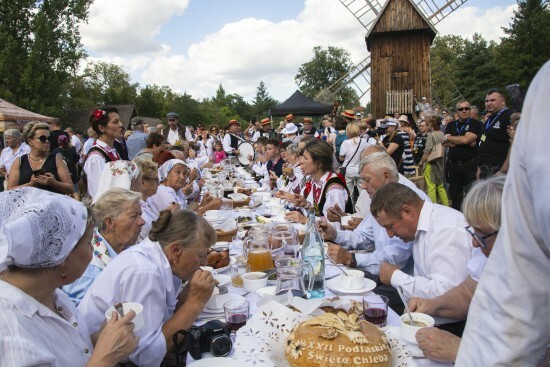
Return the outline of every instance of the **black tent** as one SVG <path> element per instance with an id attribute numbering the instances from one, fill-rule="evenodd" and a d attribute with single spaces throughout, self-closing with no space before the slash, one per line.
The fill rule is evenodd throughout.
<path id="1" fill-rule="evenodd" d="M 319 116 L 321 115 L 330 114 L 333 110 L 333 106 L 316 102 L 308 98 L 298 90 L 293 95 L 280 105 L 272 108 L 269 113 L 273 116 L 283 116 L 291 113 L 295 115 Z"/>

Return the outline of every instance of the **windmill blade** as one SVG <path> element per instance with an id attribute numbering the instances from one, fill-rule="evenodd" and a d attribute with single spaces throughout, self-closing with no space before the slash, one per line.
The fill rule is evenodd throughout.
<path id="1" fill-rule="evenodd" d="M 382 7 L 379 0 L 339 0 L 366 29 L 368 30 L 378 15 Z"/>
<path id="2" fill-rule="evenodd" d="M 435 25 L 445 18 L 447 16 L 464 4 L 468 0 L 414 0 L 415 4 L 422 10 L 427 18 Z"/>
<path id="3" fill-rule="evenodd" d="M 322 90 L 315 96 L 314 100 L 326 103 L 334 103 L 334 97 L 343 89 L 348 86 L 352 87 L 357 93 L 360 99 L 364 97 L 371 89 L 370 78 L 370 68 L 371 62 L 369 54 L 365 59 L 352 67 L 349 71 L 330 86 Z"/>

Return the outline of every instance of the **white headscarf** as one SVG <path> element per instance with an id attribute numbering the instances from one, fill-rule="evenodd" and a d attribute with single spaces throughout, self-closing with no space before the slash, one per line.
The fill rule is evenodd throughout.
<path id="1" fill-rule="evenodd" d="M 119 188 L 130 189 L 131 187 L 132 180 L 138 177 L 141 172 L 135 163 L 131 161 L 118 160 L 118 161 L 107 162 L 101 174 L 97 191 L 93 199 L 93 203 L 96 203 L 103 193 L 113 188 Z"/>
<path id="2" fill-rule="evenodd" d="M 170 159 L 160 166 L 159 169 L 158 173 L 159 177 L 159 182 L 164 182 L 166 179 L 169 173 L 175 165 L 180 164 L 185 165 L 183 166 L 189 167 L 187 163 L 179 159 Z"/>
<path id="3" fill-rule="evenodd" d="M 57 266 L 64 261 L 85 232 L 88 215 L 86 207 L 81 203 L 67 196 L 54 193 L 31 187 L 25 187 L 0 193 L 0 261 L 0 272 L 10 265 L 26 268 L 45 268 Z"/>

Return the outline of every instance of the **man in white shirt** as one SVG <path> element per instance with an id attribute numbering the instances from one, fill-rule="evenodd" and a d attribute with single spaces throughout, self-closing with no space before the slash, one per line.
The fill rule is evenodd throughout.
<path id="1" fill-rule="evenodd" d="M 5 176 L 5 182 L 4 180 L 5 189 L 7 186 L 9 172 L 14 161 L 19 157 L 30 152 L 30 147 L 26 143 L 22 142 L 22 135 L 20 131 L 16 129 L 7 129 L 4 133 L 5 142 L 6 146 L 2 151 L 0 155 L 0 174 Z"/>
<path id="2" fill-rule="evenodd" d="M 547 156 L 547 135 L 541 132 L 546 131 L 547 116 L 549 112 L 548 99 L 550 92 L 550 62 L 547 62 L 534 78 L 528 90 L 522 112 L 521 122 L 514 138 L 510 160 L 510 165 L 503 194 L 501 227 L 493 250 L 485 268 L 469 308 L 468 319 L 455 366 L 536 366 L 550 341 L 550 322 L 549 311 L 550 289 L 548 285 L 550 278 L 550 196 L 547 191 L 550 178 Z"/>
<path id="3" fill-rule="evenodd" d="M 411 244 L 405 243 L 402 239 L 389 237 L 387 232 L 376 221 L 370 214 L 368 217 L 364 218 L 357 228 L 353 231 L 345 230 L 337 230 L 331 225 L 322 221 L 320 225 L 324 231 L 324 238 L 337 243 L 339 245 L 329 245 L 329 255 L 338 263 L 364 269 L 375 275 L 379 274 L 380 266 L 382 262 L 392 263 L 401 269 L 406 266 L 405 271 L 412 272 L 412 264 L 407 264 L 411 256 L 412 250 Z M 377 152 L 369 155 L 361 161 L 360 168 L 361 186 L 372 197 L 377 190 L 387 183 L 393 182 L 408 186 L 425 200 L 429 201 L 427 195 L 416 187 L 412 182 L 398 173 L 396 164 L 390 156 L 382 152 Z M 374 251 L 366 254 L 352 253 L 347 250 L 368 250 L 374 247 Z"/>
<path id="4" fill-rule="evenodd" d="M 174 112 L 170 112 L 167 114 L 168 128 L 162 129 L 162 134 L 165 138 L 168 143 L 172 145 L 175 145 L 177 141 L 193 141 L 193 137 L 190 130 L 185 126 L 179 124 L 179 115 Z"/>
<path id="5" fill-rule="evenodd" d="M 222 142 L 224 150 L 228 156 L 235 156 L 239 154 L 238 146 L 243 139 L 238 135 L 238 130 L 240 127 L 240 123 L 234 119 L 229 122 L 229 133 L 225 134 Z"/>
<path id="6" fill-rule="evenodd" d="M 67 127 L 65 131 L 68 135 L 69 134 L 71 144 L 75 149 L 78 155 L 79 154 L 80 155 L 82 148 L 82 143 L 79 137 L 75 134 L 74 130 L 70 127 Z"/>
<path id="7" fill-rule="evenodd" d="M 406 296 L 432 298 L 440 295 L 461 283 L 468 277 L 467 263 L 471 256 L 472 249 L 470 237 L 465 229 L 468 225 L 462 213 L 449 207 L 431 203 L 423 200 L 412 190 L 406 186 L 395 183 L 389 183 L 380 188 L 372 197 L 371 210 L 372 215 L 387 232 L 390 237 L 397 237 L 412 244 L 412 251 L 414 262 L 414 275 L 406 274 L 393 264 L 385 262 L 380 265 L 380 281 L 384 284 L 402 288 Z"/>

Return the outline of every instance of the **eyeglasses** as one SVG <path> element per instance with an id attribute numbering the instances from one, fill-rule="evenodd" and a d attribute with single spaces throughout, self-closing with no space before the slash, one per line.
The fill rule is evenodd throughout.
<path id="1" fill-rule="evenodd" d="M 480 235 L 474 232 L 473 228 L 471 226 L 467 226 L 468 227 L 465 227 L 466 231 L 473 237 L 480 246 L 483 249 L 487 249 L 488 246 L 485 240 L 490 237 L 496 235 L 499 231 L 497 230 L 491 233 L 484 235 Z"/>
<path id="2" fill-rule="evenodd" d="M 48 136 L 42 135 L 38 137 L 34 137 L 37 139 L 39 139 L 41 143 L 46 143 L 47 141 L 50 142 L 54 139 L 53 138 L 52 136 Z"/>
<path id="3" fill-rule="evenodd" d="M 466 111 L 468 111 L 472 108 L 468 107 L 460 107 L 462 108 L 457 108 L 457 111 L 463 112 Z"/>

